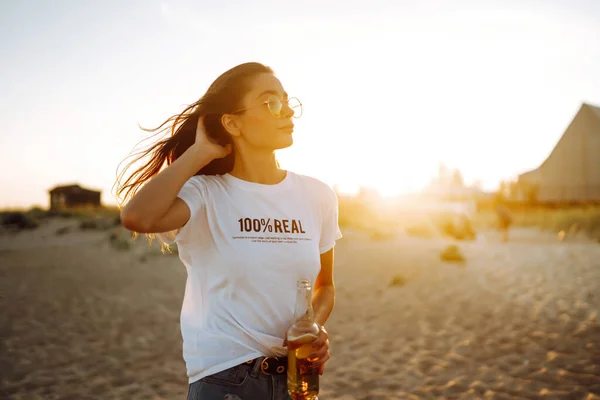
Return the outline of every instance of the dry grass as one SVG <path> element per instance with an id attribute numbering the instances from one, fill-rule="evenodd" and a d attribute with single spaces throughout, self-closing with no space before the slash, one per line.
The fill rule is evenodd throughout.
<path id="1" fill-rule="evenodd" d="M 16 211 L 12 212 L 11 211 L 7 211 L 0 214 L 0 225 L 8 229 L 20 231 L 26 229 L 34 229 L 38 227 L 39 223 L 37 219 L 25 213 Z"/>
<path id="2" fill-rule="evenodd" d="M 390 281 L 390 286 L 403 286 L 407 283 L 407 279 L 402 275 L 398 274 L 398 275 L 393 276 L 391 282 Z"/>
<path id="3" fill-rule="evenodd" d="M 79 223 L 80 230 L 106 230 L 112 227 L 120 225 L 120 214 L 118 209 L 113 207 L 107 207 L 92 209 L 76 209 L 54 210 L 46 210 L 37 207 L 27 210 L 4 210 L 0 211 L 0 226 L 13 231 L 18 231 L 37 228 L 46 221 L 53 218 L 76 219 Z M 64 229 L 56 233 L 59 235 L 66 233 Z"/>
<path id="4" fill-rule="evenodd" d="M 513 226 L 522 227 L 531 227 L 553 232 L 557 233 L 570 234 L 583 233 L 593 238 L 600 239 L 600 207 L 580 207 L 582 208 L 560 209 L 542 209 L 516 210 L 512 212 L 513 220 Z M 497 223 L 497 219 L 495 213 L 491 211 L 484 211 L 479 213 L 475 221 L 476 226 L 481 227 L 495 227 Z"/>
<path id="5" fill-rule="evenodd" d="M 464 262 L 465 258 L 459 248 L 455 245 L 449 245 L 442 251 L 440 255 L 440 259 L 443 261 L 450 262 Z"/>
<path id="6" fill-rule="evenodd" d="M 410 226 L 405 229 L 405 233 L 409 236 L 413 237 L 417 237 L 427 239 L 432 239 L 436 237 L 436 232 L 435 228 L 430 224 L 421 224 L 415 225 Z"/>
<path id="7" fill-rule="evenodd" d="M 396 207 L 372 203 L 355 198 L 340 198 L 340 211 L 339 222 L 342 228 L 351 228 L 358 229 L 371 233 L 373 240 L 387 240 L 394 236 L 393 232 L 403 231 L 410 236 L 429 239 L 437 237 L 449 237 L 459 240 L 472 240 L 476 238 L 476 232 L 483 229 L 496 229 L 498 225 L 498 216 L 493 210 L 482 210 L 475 214 L 473 220 L 459 223 L 454 221 L 455 217 L 451 215 L 418 215 Z M 600 207 L 589 207 L 561 209 L 537 208 L 512 210 L 513 227 L 536 228 L 540 230 L 556 233 L 559 237 L 568 237 L 576 235 L 584 235 L 600 242 Z"/>
<path id="8" fill-rule="evenodd" d="M 121 213 L 117 207 L 84 208 L 74 208 L 59 210 L 48 210 L 37 207 L 34 207 L 30 209 L 8 209 L 0 210 L 0 215 L 3 215 L 11 213 L 19 213 L 35 219 L 43 219 L 52 217 L 75 218 L 88 218 L 92 216 L 96 217 L 115 218 Z"/>
<path id="9" fill-rule="evenodd" d="M 370 233 L 372 239 L 377 241 L 393 239 L 398 232 L 403 232 L 409 236 L 430 239 L 438 237 L 446 237 L 461 240 L 473 240 L 477 237 L 468 219 L 460 219 L 457 214 L 441 210 L 434 212 L 417 212 L 409 207 L 404 207 L 397 205 L 365 201 L 358 198 L 340 198 L 339 225 L 344 228 L 358 229 Z"/>

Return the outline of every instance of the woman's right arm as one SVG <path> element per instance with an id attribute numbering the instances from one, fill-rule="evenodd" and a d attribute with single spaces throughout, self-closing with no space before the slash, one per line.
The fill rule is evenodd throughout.
<path id="1" fill-rule="evenodd" d="M 140 233 L 160 233 L 180 228 L 190 219 L 190 211 L 186 203 L 177 197 L 179 192 L 187 180 L 213 159 L 210 155 L 193 146 L 186 151 L 174 162 L 146 183 L 127 204 L 121 212 L 121 220 L 124 227 L 132 231 Z"/>
<path id="2" fill-rule="evenodd" d="M 198 123 L 195 143 L 175 161 L 145 184 L 126 205 L 121 213 L 121 221 L 124 227 L 132 231 L 140 233 L 161 233 L 181 228 L 186 224 L 191 215 L 190 209 L 184 201 L 177 197 L 184 184 L 202 168 L 210 163 L 213 159 L 225 157 L 231 150 L 230 146 L 225 148 L 210 141 L 204 131 L 202 117 Z"/>

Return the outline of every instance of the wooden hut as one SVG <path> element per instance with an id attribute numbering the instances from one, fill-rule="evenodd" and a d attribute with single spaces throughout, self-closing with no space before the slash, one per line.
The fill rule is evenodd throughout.
<path id="1" fill-rule="evenodd" d="M 537 203 L 552 204 L 577 204 L 600 203 L 600 107 L 584 103 L 576 114 L 564 133 L 546 160 L 537 168 L 519 175 L 518 184 L 523 198 Z"/>
<path id="2" fill-rule="evenodd" d="M 76 184 L 71 185 L 53 187 L 49 192 L 50 198 L 50 209 L 53 210 L 71 208 L 93 208 L 101 206 L 101 193 L 102 192 L 83 188 Z"/>

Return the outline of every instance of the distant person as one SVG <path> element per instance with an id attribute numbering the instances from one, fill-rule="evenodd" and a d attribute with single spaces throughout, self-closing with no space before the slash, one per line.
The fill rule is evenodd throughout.
<path id="1" fill-rule="evenodd" d="M 274 151 L 292 146 L 293 117 L 300 117 L 302 104 L 286 93 L 281 83 L 270 68 L 258 63 L 245 63 L 228 70 L 216 79 L 200 99 L 152 131 L 168 130 L 170 135 L 154 144 L 142 155 L 150 159 L 123 182 L 121 173 L 117 194 L 127 200 L 120 217 L 125 228 L 140 233 L 155 233 L 166 244 L 176 243 L 180 258 L 188 272 L 180 323 L 183 340 L 183 354 L 189 379 L 188 400 L 205 400 L 231 398 L 247 400 L 288 399 L 285 332 L 293 322 L 297 280 L 310 279 L 314 284 L 312 303 L 321 334 L 314 344 L 314 359 L 322 375 L 325 362 L 330 358 L 328 334 L 324 327 L 334 307 L 333 265 L 335 241 L 340 238 L 337 197 L 330 187 L 316 179 L 280 169 Z"/>
<path id="2" fill-rule="evenodd" d="M 509 238 L 509 230 L 512 223 L 512 215 L 510 209 L 503 203 L 500 202 L 496 204 L 495 209 L 497 215 L 498 225 L 499 230 L 502 234 L 503 242 L 508 242 Z"/>

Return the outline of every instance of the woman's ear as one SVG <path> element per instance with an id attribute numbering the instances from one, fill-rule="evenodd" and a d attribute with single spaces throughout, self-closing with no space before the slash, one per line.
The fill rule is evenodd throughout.
<path id="1" fill-rule="evenodd" d="M 228 132 L 231 135 L 237 137 L 241 136 L 241 123 L 239 119 L 235 116 L 230 114 L 224 114 L 221 118 L 221 122 L 223 126 Z"/>

